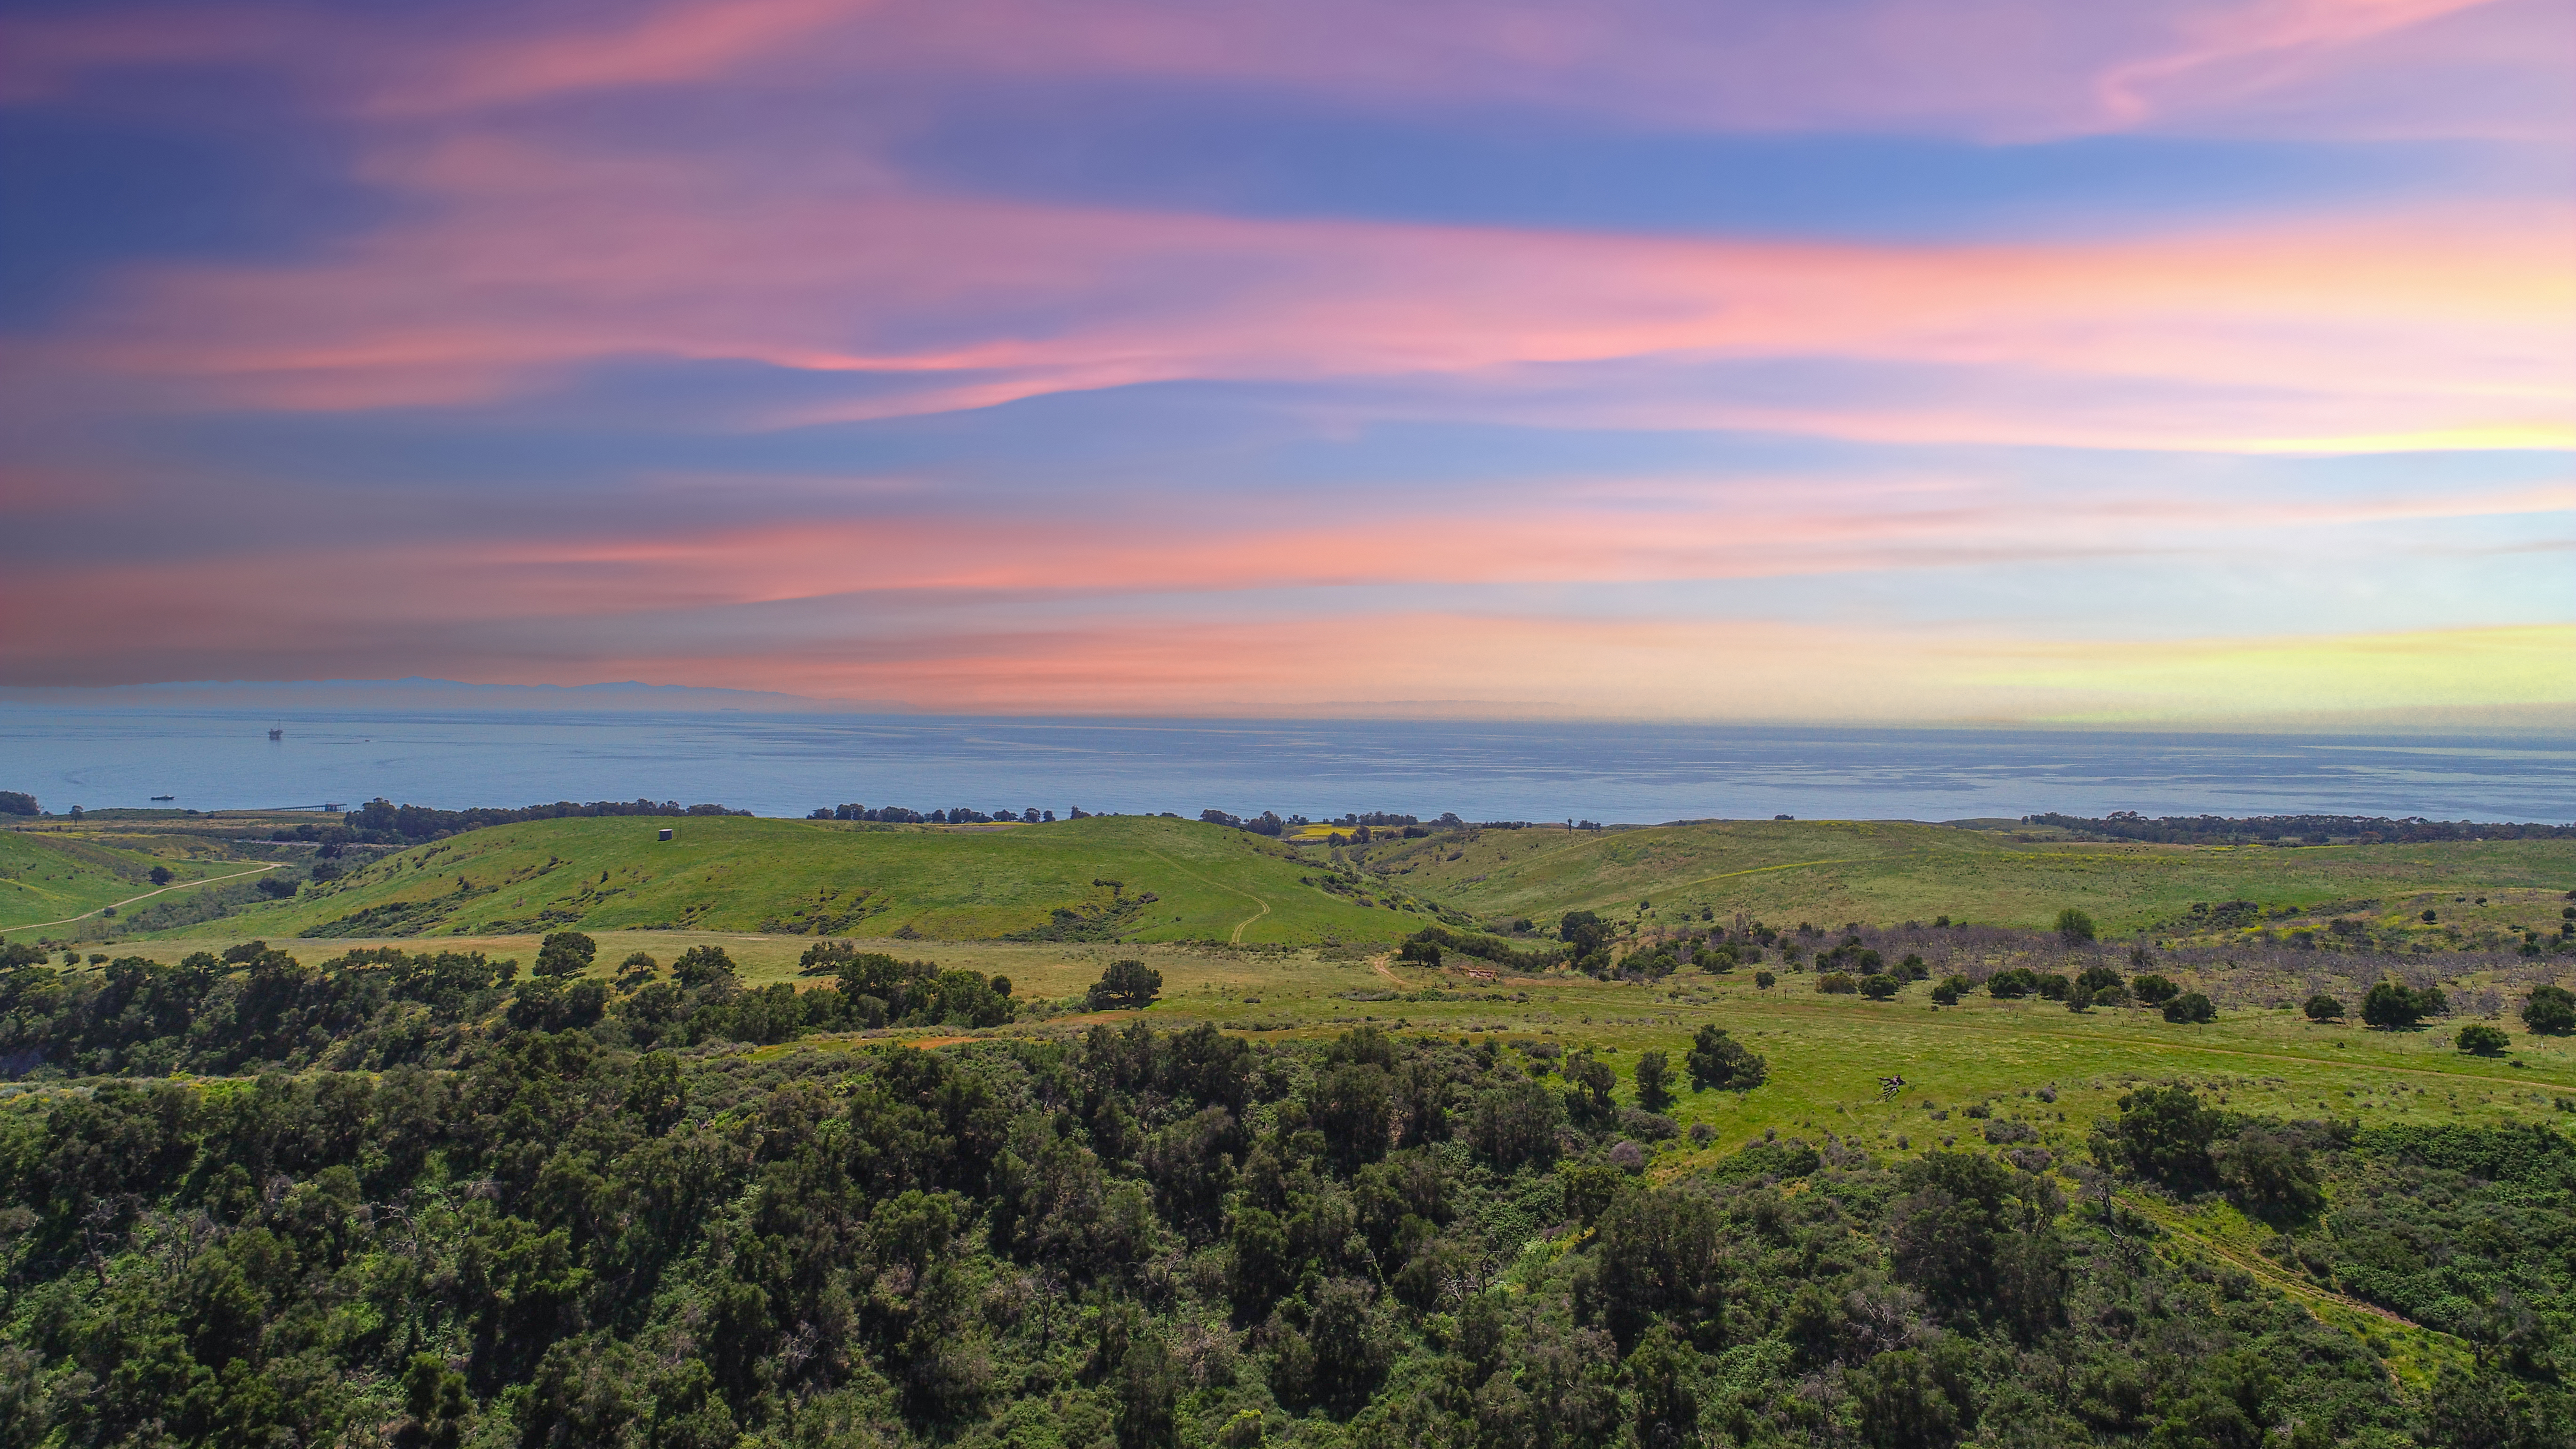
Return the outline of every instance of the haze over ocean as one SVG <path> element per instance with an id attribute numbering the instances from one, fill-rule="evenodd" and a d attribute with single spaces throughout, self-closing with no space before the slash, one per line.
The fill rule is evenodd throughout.
<path id="1" fill-rule="evenodd" d="M 2037 813 L 2257 814 L 2310 812 L 2489 820 L 2576 822 L 2576 747 L 2560 735 L 2392 736 L 1826 728 L 1598 723 L 985 718 L 708 712 L 91 710 L 0 707 L 0 787 L 32 791 L 49 811 L 147 806 L 159 794 L 188 809 L 355 804 L 376 796 L 444 808 L 651 796 L 793 817 L 827 804 L 1113 812 L 1282 811 L 1318 818 L 1369 809 L 1499 819 L 1647 822 L 1714 817 L 1965 819 Z"/>

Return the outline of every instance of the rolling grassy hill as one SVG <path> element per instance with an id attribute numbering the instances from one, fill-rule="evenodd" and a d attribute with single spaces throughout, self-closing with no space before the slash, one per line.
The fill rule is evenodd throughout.
<path id="1" fill-rule="evenodd" d="M 1429 920 L 1398 884 L 1334 879 L 1329 866 L 1254 835 L 1167 817 L 1097 817 L 1041 825 L 943 828 L 719 817 L 545 820 L 470 832 L 373 862 L 282 905 L 245 912 L 226 923 L 243 935 L 373 937 L 530 933 L 551 930 L 685 930 L 932 939 L 1211 940 L 1240 944 L 1397 939 Z M 675 841 L 657 841 L 662 827 L 675 827 Z"/>
<path id="2" fill-rule="evenodd" d="M 1568 909 L 1590 909 L 1647 927 L 1742 912 L 1776 924 L 1955 920 L 2038 929 L 2069 905 L 2086 910 L 2108 935 L 2183 933 L 2195 902 L 2255 901 L 2284 930 L 2346 913 L 2371 917 L 2380 930 L 2412 929 L 2421 909 L 2438 905 L 2445 949 L 2460 936 L 2555 930 L 2563 892 L 2576 887 L 2576 841 L 2520 841 L 2273 848 L 2073 842 L 2019 832 L 1897 822 L 1711 822 L 1605 831 L 1474 830 L 1340 848 L 1280 841 L 1170 817 L 1102 817 L 1040 825 L 949 828 L 719 817 L 549 820 L 475 831 L 369 862 L 286 903 L 239 912 L 227 929 L 276 937 L 516 936 L 566 928 L 949 940 L 1213 941 L 1247 945 L 1399 940 L 1444 911 L 1491 924 L 1529 917 L 1543 934 Z M 54 889 L 0 920 L 47 920 L 122 898 L 156 858 L 117 844 L 48 840 L 14 878 Z M 183 877 L 229 867 L 172 858 Z"/>
<path id="3" fill-rule="evenodd" d="M 0 932 L 78 917 L 157 891 L 149 873 L 158 865 L 171 870 L 174 888 L 183 889 L 191 882 L 248 870 L 245 864 L 227 864 L 218 856 L 193 856 L 182 848 L 163 852 L 141 847 L 139 842 L 112 842 L 81 834 L 0 829 Z"/>
<path id="4" fill-rule="evenodd" d="M 2554 931 L 2560 893 L 2576 888 L 2576 841 L 2525 841 L 2278 848 L 2143 845 L 2019 839 L 2011 832 L 1900 822 L 1761 822 L 1698 823 L 1611 831 L 1486 830 L 1372 848 L 1367 862 L 1392 882 L 1490 921 L 1530 916 L 1544 929 L 1563 910 L 1581 908 L 1631 917 L 1643 899 L 1664 919 L 1708 905 L 1722 918 L 1738 911 L 1774 922 L 1887 923 L 1945 915 L 1986 924 L 2040 928 L 2069 905 L 2089 911 L 2105 931 L 2124 935 L 2184 920 L 2193 902 L 2249 900 L 2268 906 L 2320 907 L 2468 891 L 2500 893 L 2497 909 L 2519 910 L 2529 924 Z"/>

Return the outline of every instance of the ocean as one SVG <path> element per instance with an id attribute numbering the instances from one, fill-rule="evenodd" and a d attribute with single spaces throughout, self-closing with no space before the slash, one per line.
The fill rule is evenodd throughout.
<path id="1" fill-rule="evenodd" d="M 0 788 L 31 792 L 45 809 L 169 806 L 196 809 L 354 805 L 375 797 L 444 808 L 649 797 L 793 816 L 844 803 L 1022 811 L 1297 813 L 1318 819 L 1374 810 L 1471 819 L 1645 823 L 1697 818 L 1958 819 L 2131 810 L 2151 815 L 2325 813 L 2561 823 L 2576 821 L 2576 741 L 2562 736 L 2382 737 L 1981 729 L 1911 730 L 1616 724 L 891 717 L 690 712 L 137 710 L 0 707 Z"/>

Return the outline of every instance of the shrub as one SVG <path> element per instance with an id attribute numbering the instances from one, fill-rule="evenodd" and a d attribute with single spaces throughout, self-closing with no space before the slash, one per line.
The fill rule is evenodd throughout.
<path id="1" fill-rule="evenodd" d="M 1861 993 L 1873 1000 L 1887 1000 L 1898 994 L 1900 983 L 1897 978 L 1886 974 L 1872 974 L 1862 978 L 1859 984 Z"/>
<path id="2" fill-rule="evenodd" d="M 2509 1038 L 2501 1028 L 2481 1023 L 2466 1025 L 2457 1033 L 2456 1046 L 2461 1052 L 2484 1056 L 2500 1055 L 2509 1045 Z"/>
<path id="3" fill-rule="evenodd" d="M 1998 999 L 2017 999 L 2028 995 L 2039 986 L 2038 974 L 2026 968 L 2014 968 L 1995 974 L 1986 983 L 1990 995 Z"/>
<path id="4" fill-rule="evenodd" d="M 2094 993 L 2098 998 L 2105 990 L 2125 987 L 2125 979 L 2119 971 L 2106 965 L 2096 965 L 2085 969 L 2076 978 L 2076 984 Z"/>
<path id="5" fill-rule="evenodd" d="M 2276 1224 L 2307 1217 L 2323 1206 L 2324 1200 L 2306 1143 L 2290 1133 L 2250 1125 L 2214 1152 L 2216 1172 L 2225 1195 L 2249 1216 Z"/>
<path id="6" fill-rule="evenodd" d="M 1758 990 L 1768 990 L 1776 984 L 1777 977 L 1769 970 L 1760 970 L 1755 973 L 1754 980 Z"/>
<path id="7" fill-rule="evenodd" d="M 2095 1157 L 2134 1176 L 2185 1189 L 2203 1184 L 2215 1170 L 2210 1148 L 2223 1124 L 2222 1113 L 2205 1105 L 2188 1087 L 2167 1086 L 2147 1088 L 2120 1097 L 2117 1122 L 2099 1130 L 2094 1146 Z"/>
<path id="8" fill-rule="evenodd" d="M 1767 1061 L 1732 1039 L 1726 1031 L 1713 1025 L 1702 1025 L 1685 1062 L 1695 1090 L 1712 1087 L 1730 1090 L 1747 1090 L 1760 1086 L 1767 1077 Z"/>
<path id="9" fill-rule="evenodd" d="M 2303 1006 L 2304 1013 L 2308 1020 L 2319 1022 L 2338 1021 L 2345 1016 L 2345 1008 L 2338 998 L 2321 993 L 2310 996 Z"/>
<path id="10" fill-rule="evenodd" d="M 1851 994 L 1857 991 L 1857 984 L 1849 974 L 1841 972 L 1825 972 L 1818 976 L 1816 983 L 1817 992 L 1825 994 Z"/>
<path id="11" fill-rule="evenodd" d="M 2073 986 L 2070 980 L 2061 973 L 2042 973 L 2037 976 L 2037 992 L 2043 999 L 2057 1001 L 2065 1000 Z"/>
<path id="12" fill-rule="evenodd" d="M 2179 994 L 2181 989 L 2178 984 L 2159 974 L 2147 974 L 2136 977 L 2130 984 L 2131 990 L 2141 1004 L 2152 1006 L 2166 1002 Z"/>
<path id="13" fill-rule="evenodd" d="M 2081 909 L 2067 908 L 2058 915 L 2055 928 L 2063 943 L 2070 947 L 2096 940 L 2096 927 L 2091 917 Z"/>
<path id="14" fill-rule="evenodd" d="M 1908 953 L 1900 963 L 1900 974 L 1904 980 L 1917 981 L 1929 979 L 1929 968 L 1919 954 Z"/>
<path id="15" fill-rule="evenodd" d="M 2533 989 L 2521 1014 L 2522 1019 L 2528 1029 L 2536 1034 L 2557 1035 L 2576 1030 L 2576 994 L 2556 985 L 2544 984 Z"/>
<path id="16" fill-rule="evenodd" d="M 2065 1000 L 2068 1011 L 2080 1013 L 2088 1011 L 2093 1003 L 2093 995 L 2091 991 L 2079 985 L 2068 990 Z"/>
<path id="17" fill-rule="evenodd" d="M 2362 1005 L 2362 1018 L 2371 1027 L 2387 1030 L 2412 1030 L 2424 1016 L 2439 1014 L 2447 1010 L 2447 1003 L 2439 989 L 2413 990 L 2394 980 L 2382 980 L 2367 992 Z"/>
<path id="18" fill-rule="evenodd" d="M 2206 995 L 2195 992 L 2187 992 L 2170 999 L 2163 1004 L 2163 1016 L 2167 1022 L 2181 1024 L 2200 1024 L 2214 1021 L 2216 1014 L 2214 1005 Z"/>
<path id="19" fill-rule="evenodd" d="M 1938 983 L 1932 988 L 1931 997 L 1936 1004 L 1946 1006 L 1955 1006 L 1958 1002 L 1965 985 L 1963 977 L 1952 976 Z"/>
<path id="20" fill-rule="evenodd" d="M 1662 1051 L 1646 1051 L 1639 1056 L 1635 1072 L 1638 1103 L 1651 1112 L 1660 1110 L 1672 1100 L 1668 1084 L 1668 1056 Z"/>

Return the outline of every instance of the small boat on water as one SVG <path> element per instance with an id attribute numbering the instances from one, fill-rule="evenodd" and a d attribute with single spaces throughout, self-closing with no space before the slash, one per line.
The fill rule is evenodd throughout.
<path id="1" fill-rule="evenodd" d="M 175 801 L 175 795 L 164 794 L 148 797 L 155 802 L 160 802 Z"/>
<path id="2" fill-rule="evenodd" d="M 267 733 L 267 738 L 271 741 L 278 741 L 282 739 L 283 732 L 282 728 L 270 728 Z"/>

